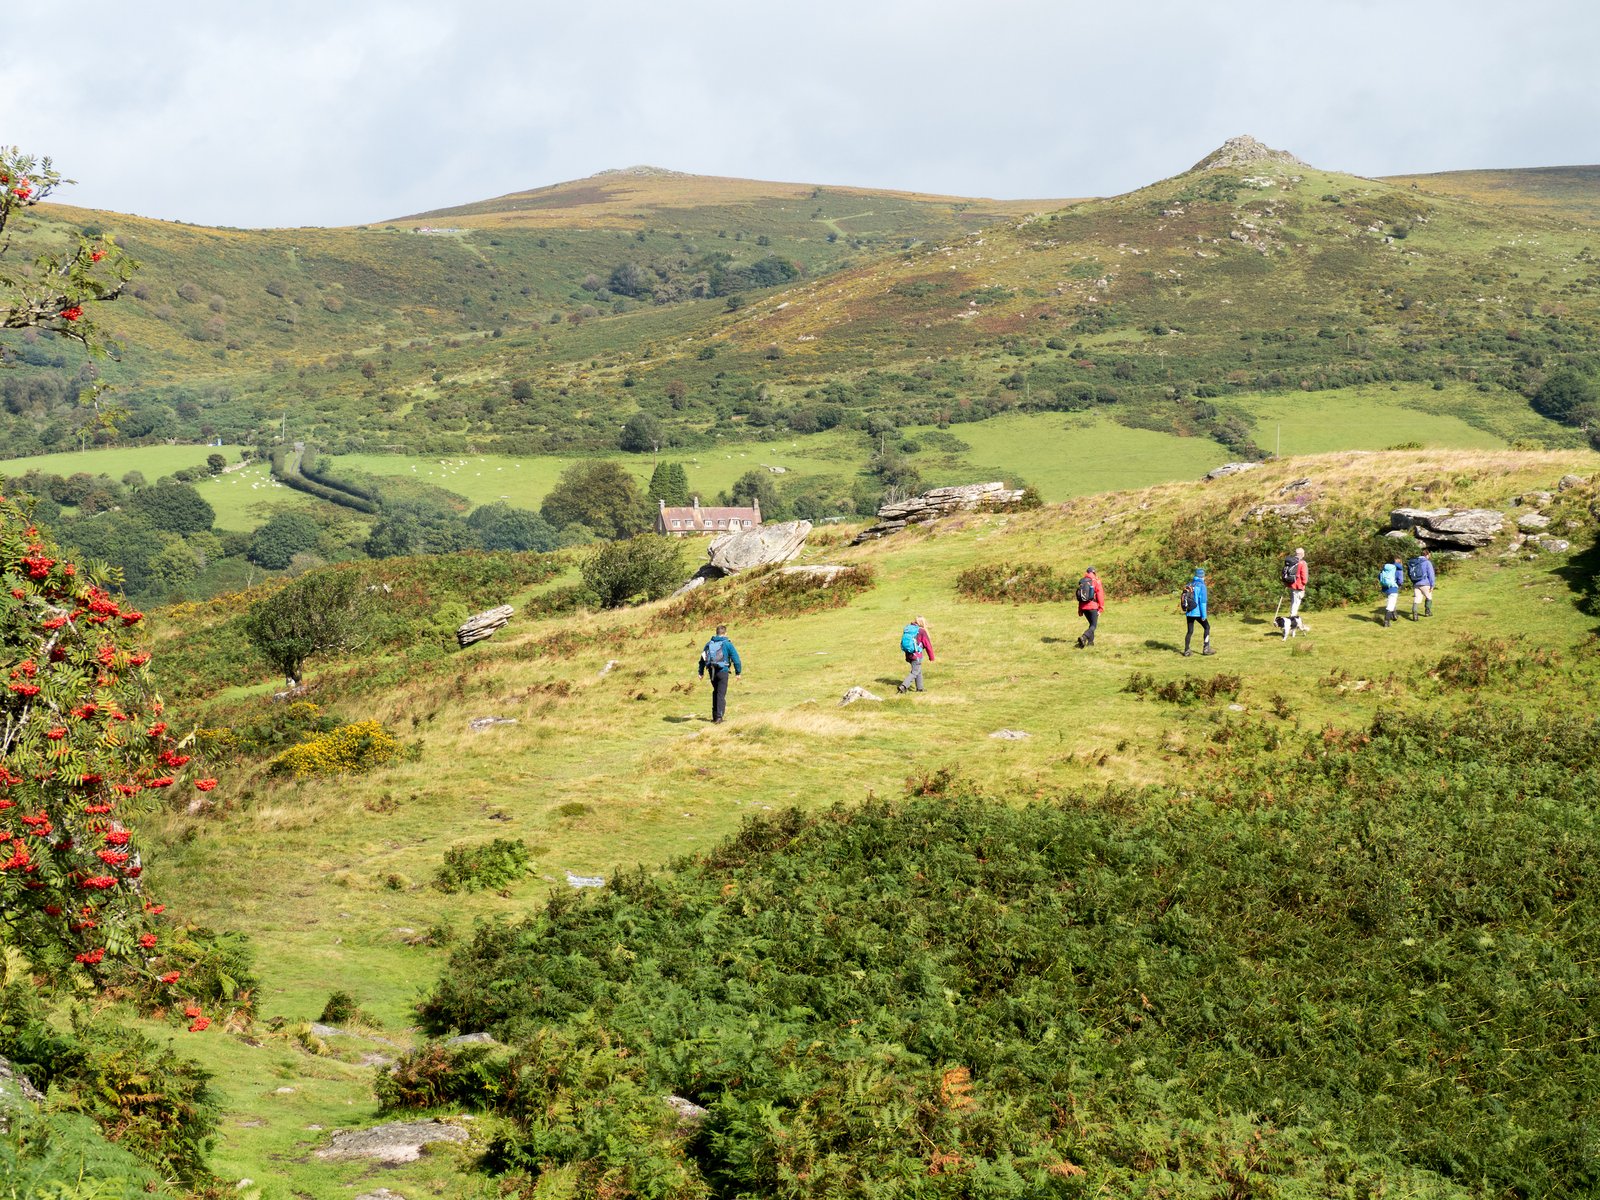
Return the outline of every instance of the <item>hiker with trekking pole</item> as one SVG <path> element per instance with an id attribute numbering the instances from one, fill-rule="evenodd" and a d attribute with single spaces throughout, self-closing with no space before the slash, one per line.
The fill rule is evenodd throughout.
<path id="1" fill-rule="evenodd" d="M 1180 591 L 1180 607 L 1186 617 L 1186 635 L 1182 656 L 1187 657 L 1192 654 L 1191 646 L 1194 630 L 1197 622 L 1203 630 L 1202 655 L 1211 655 L 1215 653 L 1211 645 L 1211 631 L 1207 613 L 1208 593 L 1204 567 L 1195 567 L 1191 580 Z"/>

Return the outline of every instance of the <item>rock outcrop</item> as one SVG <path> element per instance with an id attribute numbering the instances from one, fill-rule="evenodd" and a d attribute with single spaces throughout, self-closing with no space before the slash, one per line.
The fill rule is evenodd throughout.
<path id="1" fill-rule="evenodd" d="M 361 1130 L 345 1130 L 332 1133 L 327 1146 L 316 1151 L 316 1157 L 328 1160 L 348 1160 L 363 1159 L 390 1165 L 413 1162 L 420 1158 L 423 1146 L 437 1142 L 466 1142 L 469 1136 L 464 1128 L 436 1120 L 391 1123 Z"/>
<path id="2" fill-rule="evenodd" d="M 515 611 L 512 605 L 502 605 L 471 617 L 457 629 L 456 634 L 459 645 L 463 647 L 488 638 L 505 626 Z"/>
<path id="3" fill-rule="evenodd" d="M 878 510 L 876 523 L 856 536 L 852 544 L 858 544 L 896 532 L 910 525 L 925 524 L 959 512 L 999 508 L 1018 502 L 1023 494 L 1021 490 L 1008 488 L 1001 482 L 985 483 L 936 488 L 915 497 L 886 504 Z"/>
<path id="4" fill-rule="evenodd" d="M 1250 135 L 1240 135 L 1226 140 L 1221 146 L 1192 167 L 1190 171 L 1248 168 L 1274 163 L 1305 168 L 1307 164 L 1290 153 L 1268 147 Z"/>
<path id="5" fill-rule="evenodd" d="M 1224 464 L 1207 473 L 1203 478 L 1208 481 L 1226 477 L 1239 473 L 1259 468 L 1262 465 L 1258 462 L 1239 461 Z"/>
<path id="6" fill-rule="evenodd" d="M 803 520 L 758 526 L 753 529 L 725 534 L 714 539 L 708 547 L 708 561 L 675 594 L 681 594 L 698 587 L 710 580 L 718 579 L 757 567 L 787 562 L 800 553 L 813 523 Z"/>
<path id="7" fill-rule="evenodd" d="M 1469 552 L 1487 545 L 1503 530 L 1505 515 L 1493 509 L 1469 509 L 1465 510 L 1400 508 L 1391 511 L 1389 537 L 1411 537 L 1434 550 Z"/>
<path id="8" fill-rule="evenodd" d="M 842 707 L 860 701 L 882 702 L 881 697 L 860 686 L 852 686 L 844 695 L 838 705 Z"/>

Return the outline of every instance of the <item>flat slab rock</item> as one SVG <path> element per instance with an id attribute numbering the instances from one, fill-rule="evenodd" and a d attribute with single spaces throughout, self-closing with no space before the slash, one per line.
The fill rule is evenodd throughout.
<path id="1" fill-rule="evenodd" d="M 1022 498 L 1022 489 L 1008 489 L 1002 481 L 936 488 L 915 497 L 884 505 L 877 511 L 875 524 L 857 535 L 852 545 L 885 536 L 913 524 L 924 524 L 960 512 L 998 508 L 1015 503 Z"/>
<path id="2" fill-rule="evenodd" d="M 860 701 L 867 701 L 882 702 L 881 697 L 860 686 L 852 686 L 844 695 L 838 704 L 842 707 Z"/>
<path id="3" fill-rule="evenodd" d="M 366 1160 L 386 1164 L 398 1164 L 416 1161 L 421 1155 L 423 1146 L 438 1142 L 461 1143 L 470 1138 L 466 1129 L 440 1121 L 434 1121 L 396 1122 L 359 1130 L 340 1130 L 331 1135 L 328 1145 L 316 1151 L 316 1157 L 326 1160 Z"/>

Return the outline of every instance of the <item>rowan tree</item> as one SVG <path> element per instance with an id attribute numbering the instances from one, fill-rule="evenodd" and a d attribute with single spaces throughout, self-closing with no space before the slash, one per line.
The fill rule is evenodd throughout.
<path id="1" fill-rule="evenodd" d="M 15 330 L 35 328 L 81 343 L 91 355 L 100 356 L 107 352 L 106 338 L 94 315 L 95 308 L 120 297 L 139 264 L 123 252 L 107 234 L 93 239 L 78 234 L 74 248 L 39 253 L 28 267 L 13 269 L 7 264 L 12 222 L 70 180 L 63 179 L 48 157 L 36 158 L 15 147 L 0 146 L 0 329 Z M 81 393 L 102 426 L 113 429 L 125 411 L 104 403 L 99 383 Z M 0 365 L 6 362 L 6 348 L 0 343 Z"/>

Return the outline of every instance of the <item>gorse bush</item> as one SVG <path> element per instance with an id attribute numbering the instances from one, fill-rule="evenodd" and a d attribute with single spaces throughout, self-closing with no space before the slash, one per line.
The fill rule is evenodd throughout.
<path id="1" fill-rule="evenodd" d="M 434 876 L 434 886 L 445 893 L 501 888 L 526 874 L 530 860 L 529 851 L 523 842 L 511 839 L 497 838 L 489 842 L 468 846 L 453 847 L 445 852 L 443 863 Z"/>
<path id="2" fill-rule="evenodd" d="M 844 567 L 832 573 L 784 570 L 780 567 L 756 568 L 729 579 L 709 582 L 663 607 L 654 617 L 657 627 L 674 630 L 697 629 L 735 620 L 742 624 L 793 617 L 806 613 L 843 607 L 875 586 L 876 570 L 869 563 Z"/>
<path id="3" fill-rule="evenodd" d="M 405 748 L 399 740 L 377 721 L 365 721 L 342 726 L 330 732 L 312 737 L 282 752 L 271 761 L 270 770 L 277 774 L 286 774 L 297 778 L 366 773 L 401 758 Z"/>
<path id="4" fill-rule="evenodd" d="M 712 852 L 660 874 L 625 870 L 601 894 L 556 893 L 543 912 L 517 923 L 480 926 L 418 1010 L 428 1031 L 489 1028 L 535 1065 L 511 1093 L 486 1086 L 477 1101 L 508 1118 L 495 1162 L 611 1175 L 614 1195 L 870 1196 L 916 1181 L 916 1195 L 1033 1197 L 1137 1193 L 1159 1171 L 1169 1193 L 1242 1195 L 1579 1195 L 1594 1189 L 1592 1097 L 1600 1078 L 1585 1043 L 1600 1017 L 1600 998 L 1587 983 L 1600 937 L 1600 726 L 1480 711 L 1461 721 L 1382 715 L 1363 731 L 1324 730 L 1285 748 L 1272 730 L 1232 739 L 1232 766 L 1186 781 L 1184 797 L 1159 791 L 1016 807 L 966 798 L 955 776 L 934 795 L 760 818 Z M 673 1092 L 709 1107 L 704 1133 L 684 1146 L 686 1177 L 656 1138 L 660 1097 Z"/>

